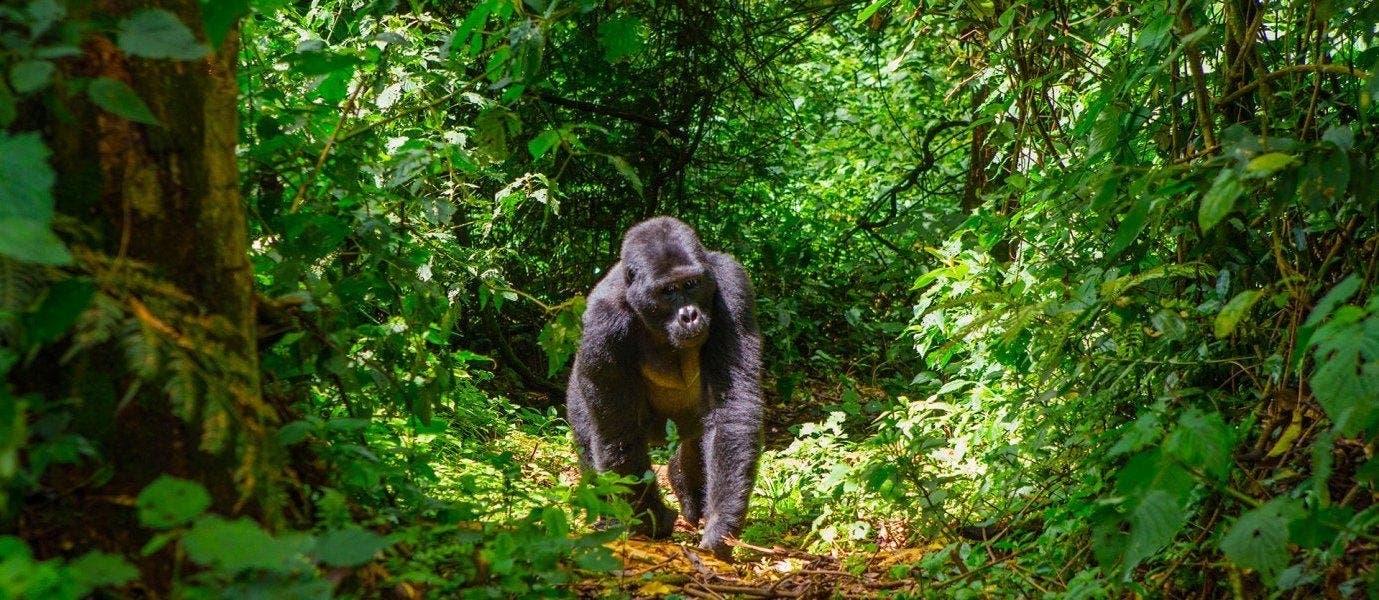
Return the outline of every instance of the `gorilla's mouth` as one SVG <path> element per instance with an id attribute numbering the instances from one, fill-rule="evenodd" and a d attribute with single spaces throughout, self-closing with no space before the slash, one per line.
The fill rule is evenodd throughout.
<path id="1" fill-rule="evenodd" d="M 671 344 L 679 348 L 691 348 L 700 346 L 706 341 L 710 330 L 706 319 L 701 318 L 690 324 L 676 324 L 669 329 Z"/>

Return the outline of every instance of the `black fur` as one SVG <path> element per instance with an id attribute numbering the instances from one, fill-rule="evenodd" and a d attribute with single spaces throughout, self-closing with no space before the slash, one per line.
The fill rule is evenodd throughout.
<path id="1" fill-rule="evenodd" d="M 670 217 L 656 217 L 627 230 L 619 260 L 590 293 L 583 321 L 584 330 L 567 390 L 567 414 L 585 467 L 640 477 L 650 469 L 647 444 L 663 441 L 666 420 L 675 421 L 682 445 L 669 466 L 670 480 L 687 520 L 696 525 L 705 518 L 701 547 L 727 559 L 730 550 L 723 538 L 741 533 L 761 448 L 760 336 L 755 322 L 753 293 L 743 268 L 730 255 L 705 250 L 689 225 Z M 631 500 L 643 522 L 641 532 L 661 538 L 671 535 L 676 513 L 663 503 L 653 477 L 635 487 Z"/>

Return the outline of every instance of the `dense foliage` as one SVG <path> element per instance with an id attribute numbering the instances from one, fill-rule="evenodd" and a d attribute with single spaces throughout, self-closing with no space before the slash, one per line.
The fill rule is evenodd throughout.
<path id="1" fill-rule="evenodd" d="M 580 475 L 559 410 L 586 292 L 615 259 L 621 232 L 646 216 L 672 213 L 695 225 L 708 245 L 734 253 L 752 275 L 767 349 L 768 445 L 744 542 L 835 554 L 855 574 L 885 552 L 892 596 L 1379 596 L 1379 458 L 1379 152 L 1379 5 L 1364 0 L 1075 2 L 938 0 L 703 2 L 272 0 L 131 2 L 30 0 L 0 7 L 0 598 L 80 598 L 99 588 L 118 596 L 538 596 L 631 592 L 588 582 L 623 568 L 593 522 L 631 513 L 617 495 L 631 480 Z"/>

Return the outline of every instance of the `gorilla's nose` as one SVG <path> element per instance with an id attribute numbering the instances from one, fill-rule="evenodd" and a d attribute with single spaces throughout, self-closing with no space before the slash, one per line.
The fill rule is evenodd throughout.
<path id="1" fill-rule="evenodd" d="M 697 324 L 702 318 L 701 314 L 698 308 L 693 306 L 686 306 L 679 309 L 678 314 L 679 319 L 682 325 L 691 326 Z"/>

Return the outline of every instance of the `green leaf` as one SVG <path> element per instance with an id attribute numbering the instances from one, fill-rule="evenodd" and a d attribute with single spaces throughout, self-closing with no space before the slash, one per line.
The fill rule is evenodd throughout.
<path id="1" fill-rule="evenodd" d="M 1271 174 L 1292 165 L 1296 159 L 1289 154 L 1277 152 L 1273 152 L 1259 156 L 1253 159 L 1247 164 L 1246 169 L 1247 173 L 1259 175 L 1261 176 Z"/>
<path id="2" fill-rule="evenodd" d="M 141 556 L 150 556 L 163 548 L 169 543 L 179 538 L 181 533 L 180 531 L 165 531 L 156 534 L 144 545 L 140 552 Z"/>
<path id="3" fill-rule="evenodd" d="M 134 580 L 140 576 L 138 570 L 123 557 L 98 551 L 91 551 L 74 560 L 68 565 L 76 579 L 88 588 L 94 588 L 104 586 L 119 586 Z"/>
<path id="4" fill-rule="evenodd" d="M 229 32 L 240 19 L 249 14 L 250 10 L 250 0 L 200 0 L 202 16 L 203 29 L 212 48 L 219 48 Z"/>
<path id="5" fill-rule="evenodd" d="M 1241 567 L 1258 571 L 1266 582 L 1274 584 L 1278 575 L 1288 564 L 1290 556 L 1287 546 L 1289 525 L 1303 512 L 1298 501 L 1283 497 L 1279 497 L 1257 508 L 1244 513 L 1231 527 L 1221 541 L 1220 548 L 1229 560 Z"/>
<path id="6" fill-rule="evenodd" d="M 352 527 L 328 532 L 321 536 L 316 545 L 315 556 L 322 564 L 339 567 L 349 567 L 362 565 L 369 562 L 378 552 L 392 544 L 386 538 L 366 529 Z"/>
<path id="7" fill-rule="evenodd" d="M 0 180 L 0 230 L 6 233 L 0 236 L 0 254 L 22 261 L 50 265 L 70 264 L 71 256 L 65 246 L 50 230 L 53 214 L 52 187 L 56 177 L 48 162 L 49 150 L 37 133 L 26 133 L 13 136 L 0 132 L 0 157 L 4 157 L 7 172 Z"/>
<path id="8" fill-rule="evenodd" d="M 5 176 L 0 178 L 0 218 L 11 218 L 35 221 L 46 226 L 52 219 L 54 210 L 51 190 L 56 177 L 48 162 L 49 150 L 38 133 L 26 133 L 10 135 L 0 131 L 0 153 L 5 165 Z"/>
<path id="9" fill-rule="evenodd" d="M 1131 570 L 1143 560 L 1153 555 L 1170 543 L 1181 530 L 1185 522 L 1186 514 L 1179 500 L 1165 490 L 1150 491 L 1129 514 L 1130 534 L 1123 558 L 1122 573 Z"/>
<path id="10" fill-rule="evenodd" d="M 19 219 L 8 217 L 0 217 L 0 230 L 6 233 L 0 236 L 0 255 L 4 255 L 20 261 L 38 264 L 53 265 L 71 265 L 72 257 L 66 246 L 51 230 L 48 225 L 36 221 Z"/>
<path id="11" fill-rule="evenodd" d="M 1226 338 L 1233 333 L 1241 319 L 1248 314 L 1252 307 L 1262 295 L 1259 290 L 1247 290 L 1238 294 L 1228 301 L 1215 318 L 1214 327 L 1214 332 L 1217 338 Z"/>
<path id="12" fill-rule="evenodd" d="M 468 58 L 477 56 L 482 44 L 482 32 L 476 33 L 479 29 L 488 19 L 497 4 L 494 0 L 486 0 L 471 9 L 452 36 L 450 46 L 451 50 L 464 49 Z"/>
<path id="13" fill-rule="evenodd" d="M 1355 515 L 1355 510 L 1348 507 L 1332 506 L 1305 513 L 1289 525 L 1289 541 L 1306 549 L 1322 549 L 1334 542 Z"/>
<path id="14" fill-rule="evenodd" d="M 35 343 L 44 344 L 54 341 L 74 324 L 79 316 L 90 304 L 95 295 L 96 287 L 89 279 L 69 278 L 54 283 L 48 290 L 43 302 L 33 314 L 26 317 L 26 328 Z"/>
<path id="15" fill-rule="evenodd" d="M 1145 226 L 1150 207 L 1153 203 L 1153 199 L 1141 197 L 1137 199 L 1120 224 L 1115 237 L 1107 253 L 1107 259 L 1116 257 L 1135 241 Z"/>
<path id="16" fill-rule="evenodd" d="M 640 195 L 643 190 L 643 185 L 635 170 L 622 158 L 618 156 L 610 156 L 606 158 L 622 176 L 627 180 Z"/>
<path id="17" fill-rule="evenodd" d="M 613 62 L 641 53 L 645 45 L 644 26 L 640 19 L 632 16 L 622 15 L 604 22 L 598 27 L 599 43 L 604 49 L 604 57 L 606 61 Z"/>
<path id="18" fill-rule="evenodd" d="M 164 529 L 186 523 L 200 515 L 210 506 L 211 499 L 205 488 L 196 482 L 164 475 L 142 490 L 136 501 L 140 523 L 151 528 Z"/>
<path id="19" fill-rule="evenodd" d="M 183 545 L 189 558 L 199 564 L 231 573 L 254 569 L 285 573 L 308 567 L 303 553 L 310 548 L 310 538 L 303 536 L 286 536 L 281 540 L 274 538 L 247 517 L 231 521 L 215 515 L 209 515 L 197 521 L 183 539 Z"/>
<path id="20" fill-rule="evenodd" d="M 66 8 L 56 0 L 35 0 L 28 3 L 27 10 L 30 20 L 30 36 L 35 39 L 42 35 L 54 24 L 66 16 Z"/>
<path id="21" fill-rule="evenodd" d="M 892 0 L 877 0 L 859 12 L 856 21 L 859 23 L 865 21 L 871 17 L 881 8 L 892 2 Z"/>
<path id="22" fill-rule="evenodd" d="M 548 130 L 543 132 L 528 142 L 528 148 L 533 159 L 540 159 L 543 155 L 560 142 L 562 136 L 560 130 Z"/>
<path id="23" fill-rule="evenodd" d="M 1158 448 L 1152 448 L 1130 458 L 1116 475 L 1116 492 L 1129 499 L 1142 498 L 1155 491 L 1167 491 L 1180 501 L 1186 501 L 1198 484 L 1197 478 Z"/>
<path id="24" fill-rule="evenodd" d="M 1135 44 L 1142 50 L 1152 50 L 1160 48 L 1166 45 L 1170 39 L 1174 20 L 1174 13 L 1162 11 L 1158 11 L 1146 21 Z"/>
<path id="25" fill-rule="evenodd" d="M 1183 413 L 1174 429 L 1165 440 L 1165 451 L 1180 463 L 1193 469 L 1221 478 L 1228 473 L 1232 465 L 1231 455 L 1235 441 L 1234 428 L 1228 427 L 1220 413 L 1205 413 L 1194 407 Z"/>
<path id="26" fill-rule="evenodd" d="M 1352 274 L 1335 286 L 1319 300 L 1303 324 L 1305 327 L 1318 325 L 1330 315 L 1337 305 L 1350 299 L 1360 287 L 1362 280 L 1357 274 Z"/>
<path id="27" fill-rule="evenodd" d="M 1379 488 L 1379 457 L 1375 457 L 1369 459 L 1357 469 L 1355 476 L 1356 481 L 1362 483 L 1367 483 L 1371 489 Z"/>
<path id="28" fill-rule="evenodd" d="M 1203 232 L 1208 231 L 1233 210 L 1235 201 L 1244 191 L 1244 187 L 1231 169 L 1223 169 L 1214 181 L 1211 187 L 1203 197 L 1198 216 L 1199 225 Z"/>
<path id="29" fill-rule="evenodd" d="M 1115 456 L 1140 450 L 1159 439 L 1160 420 L 1153 412 L 1146 412 L 1128 427 L 1123 428 L 1123 433 L 1115 445 L 1107 451 L 1108 456 Z"/>
<path id="30" fill-rule="evenodd" d="M 95 104 L 112 113 L 136 122 L 157 126 L 159 122 L 141 98 L 124 82 L 107 78 L 98 78 L 91 82 L 87 91 L 88 95 Z"/>
<path id="31" fill-rule="evenodd" d="M 1352 148 L 1354 141 L 1354 134 L 1349 126 L 1344 125 L 1340 126 L 1334 126 L 1327 129 L 1322 136 L 1322 140 L 1331 143 L 1343 151 L 1348 151 Z"/>
<path id="32" fill-rule="evenodd" d="M 16 92 L 23 94 L 39 90 L 49 85 L 56 67 L 52 62 L 45 60 L 26 60 L 16 63 L 10 70 L 10 82 Z"/>
<path id="33" fill-rule="evenodd" d="M 361 59 L 351 55 L 322 51 L 314 51 L 310 52 L 301 52 L 291 55 L 288 59 L 288 63 L 292 65 L 293 71 L 300 75 L 313 76 L 344 72 L 349 74 L 358 65 L 362 63 Z"/>
<path id="34" fill-rule="evenodd" d="M 1306 356 L 1306 349 L 1312 345 L 1312 338 L 1320 324 L 1329 317 L 1337 305 L 1349 299 L 1359 288 L 1362 281 L 1356 274 L 1352 274 L 1338 284 L 1319 300 L 1301 327 L 1299 327 L 1294 347 L 1294 355 L 1297 359 L 1298 364 L 1301 365 Z"/>
<path id="35" fill-rule="evenodd" d="M 315 425 L 306 421 L 299 420 L 286 424 L 277 431 L 277 437 L 280 444 L 287 446 L 299 443 L 307 438 L 307 436 L 315 430 Z"/>
<path id="36" fill-rule="evenodd" d="M 599 546 L 589 549 L 574 556 L 576 564 L 583 570 L 596 572 L 610 572 L 623 567 L 622 562 L 605 547 Z"/>
<path id="37" fill-rule="evenodd" d="M 117 35 L 117 42 L 120 49 L 130 56 L 154 59 L 193 60 L 198 59 L 208 54 L 209 48 L 197 42 L 193 33 L 177 16 L 167 10 L 157 9 L 143 9 L 122 20 L 119 24 Z"/>
<path id="38" fill-rule="evenodd" d="M 1334 148 L 1327 152 L 1312 155 L 1299 173 L 1298 195 L 1305 200 L 1310 209 L 1319 211 L 1331 209 L 1331 205 L 1343 196 L 1346 191 L 1350 178 L 1350 163 L 1348 153 L 1338 148 Z"/>
<path id="39" fill-rule="evenodd" d="M 1323 409 L 1333 422 L 1335 430 L 1346 436 L 1356 435 L 1370 424 L 1379 408 L 1379 314 L 1362 320 L 1341 318 L 1342 308 L 1335 319 L 1317 331 L 1314 356 L 1317 366 L 1310 380 L 1312 389 Z"/>

